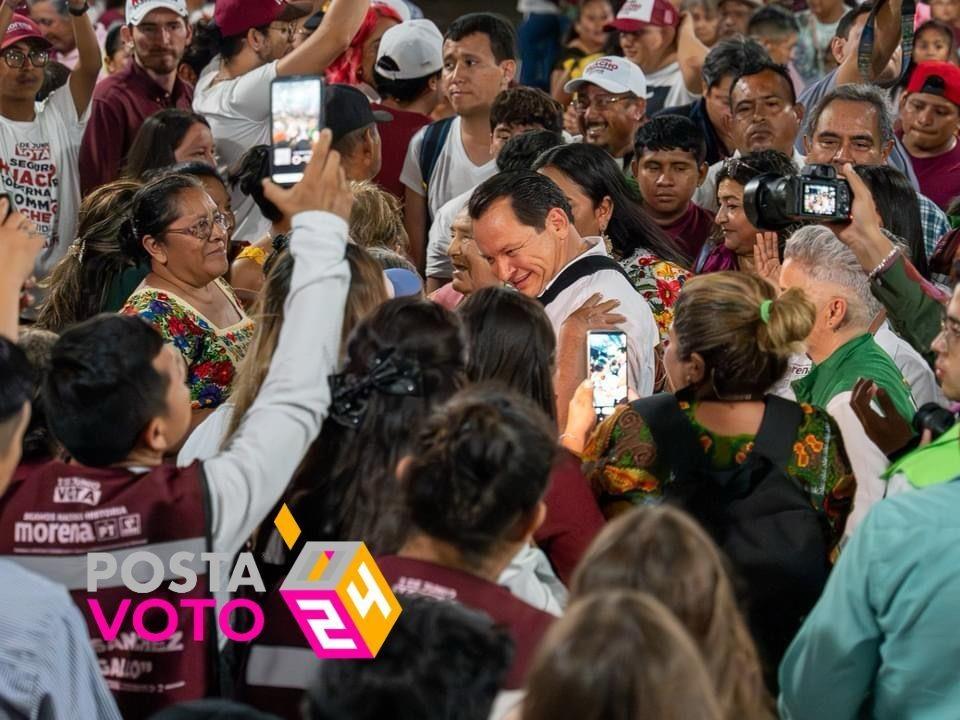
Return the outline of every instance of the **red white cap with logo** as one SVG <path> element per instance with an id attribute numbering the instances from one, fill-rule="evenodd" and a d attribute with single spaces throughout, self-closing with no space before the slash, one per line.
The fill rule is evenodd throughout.
<path id="1" fill-rule="evenodd" d="M 245 34 L 249 29 L 264 26 L 276 21 L 288 21 L 309 15 L 306 11 L 280 0 L 216 0 L 214 15 L 215 23 L 224 37 L 232 37 Z"/>
<path id="2" fill-rule="evenodd" d="M 673 27 L 679 23 L 680 16 L 676 7 L 667 0 L 627 0 L 618 13 L 614 21 L 604 26 L 604 31 L 616 30 L 624 32 L 636 32 L 646 27 Z"/>
<path id="3" fill-rule="evenodd" d="M 591 63 L 585 68 L 581 77 L 568 82 L 564 87 L 565 93 L 573 93 L 585 84 L 593 84 L 611 93 L 619 94 L 630 93 L 640 98 L 647 98 L 646 78 L 641 68 L 626 58 L 615 56 L 604 56 Z"/>
<path id="4" fill-rule="evenodd" d="M 0 50 L 4 50 L 15 43 L 21 41 L 30 40 L 37 41 L 43 48 L 50 48 L 50 43 L 43 36 L 39 26 L 31 19 L 23 15 L 14 14 L 0 44 Z"/>

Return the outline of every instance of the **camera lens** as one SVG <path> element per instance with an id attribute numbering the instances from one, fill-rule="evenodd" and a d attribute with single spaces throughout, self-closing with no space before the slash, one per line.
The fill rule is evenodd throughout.
<path id="1" fill-rule="evenodd" d="M 792 200 L 790 182 L 796 178 L 767 174 L 763 174 L 749 181 L 744 188 L 743 199 L 744 212 L 753 226 L 762 230 L 780 230 L 795 222 L 785 213 Z"/>

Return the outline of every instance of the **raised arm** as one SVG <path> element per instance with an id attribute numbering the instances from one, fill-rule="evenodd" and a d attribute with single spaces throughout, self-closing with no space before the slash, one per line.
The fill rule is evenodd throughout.
<path id="1" fill-rule="evenodd" d="M 43 245 L 44 237 L 31 223 L 18 213 L 10 211 L 10 204 L 6 196 L 0 196 L 0 218 L 7 217 L 0 225 L 0 245 L 3 249 L 4 262 L 0 264 L 0 335 L 14 342 L 17 342 L 18 332 L 21 288 L 32 272 L 35 260 Z"/>
<path id="2" fill-rule="evenodd" d="M 89 106 L 102 64 L 101 52 L 97 38 L 88 12 L 79 16 L 71 15 L 74 34 L 79 55 L 79 60 L 70 75 L 69 85 L 78 117 L 82 117 Z M 79 9 L 84 8 L 85 0 L 70 0 L 70 9 Z"/>
<path id="3" fill-rule="evenodd" d="M 316 145 L 302 182 L 288 191 L 269 184 L 265 188 L 266 195 L 285 215 L 293 217 L 290 250 L 296 262 L 285 308 L 285 319 L 265 382 L 226 449 L 203 464 L 211 497 L 211 533 L 215 551 L 236 552 L 282 494 L 301 459 L 317 435 L 331 399 L 327 377 L 336 370 L 344 310 L 350 275 L 345 256 L 347 225 L 352 199 L 337 153 L 329 150 L 332 135 L 325 129 Z"/>
<path id="4" fill-rule="evenodd" d="M 838 69 L 836 80 L 837 85 L 870 81 L 877 81 L 899 47 L 901 40 L 901 18 L 902 0 L 886 0 L 877 12 L 875 19 L 875 40 L 871 57 L 870 78 L 862 78 L 858 65 L 860 33 L 851 33 L 851 38 L 849 42 L 856 41 L 856 47 L 847 52 L 843 62 Z"/>
<path id="5" fill-rule="evenodd" d="M 684 14 L 678 29 L 677 58 L 679 63 L 686 88 L 692 93 L 701 94 L 703 90 L 702 83 L 702 68 L 708 49 L 694 34 L 692 15 Z"/>
<path id="6" fill-rule="evenodd" d="M 370 6 L 370 0 L 333 0 L 317 30 L 298 48 L 291 52 L 278 62 L 277 69 L 278 76 L 322 74 L 330 64 L 346 50 L 357 33 Z"/>

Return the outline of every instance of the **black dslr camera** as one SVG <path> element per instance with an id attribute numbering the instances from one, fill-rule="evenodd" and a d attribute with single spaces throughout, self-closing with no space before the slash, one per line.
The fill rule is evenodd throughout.
<path id="1" fill-rule="evenodd" d="M 830 223 L 848 221 L 853 197 L 847 180 L 838 178 L 836 170 L 832 165 L 807 165 L 798 176 L 779 176 L 772 174 L 763 174 L 749 181 L 744 189 L 743 205 L 746 216 L 756 228 L 764 230 L 779 230 L 799 222 Z"/>

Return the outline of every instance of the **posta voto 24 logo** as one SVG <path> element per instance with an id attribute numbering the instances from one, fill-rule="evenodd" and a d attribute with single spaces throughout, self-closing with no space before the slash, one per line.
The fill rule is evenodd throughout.
<path id="1" fill-rule="evenodd" d="M 400 605 L 363 541 L 331 542 L 306 542 L 279 591 L 316 657 L 323 659 L 374 659 L 401 612 Z M 163 558 L 147 549 L 128 553 L 120 564 L 112 553 L 87 553 L 87 592 L 96 592 L 101 582 L 115 587 L 118 571 L 123 586 L 137 595 L 150 594 L 159 588 L 169 574 L 175 577 L 166 587 L 174 593 L 192 593 L 206 565 L 210 593 L 233 592 L 246 585 L 261 593 L 266 591 L 252 553 L 240 553 L 225 585 L 220 568 L 231 566 L 232 554 L 182 551 Z M 210 596 L 184 598 L 175 603 L 163 598 L 122 599 L 112 619 L 107 619 L 98 598 L 86 598 L 97 628 L 105 642 L 114 642 L 129 612 L 135 633 L 148 642 L 164 642 L 182 631 L 178 624 L 182 609 L 191 609 L 195 617 L 189 628 L 195 641 L 203 641 L 206 624 L 198 621 L 197 614 L 216 607 L 216 601 Z M 233 598 L 217 612 L 217 624 L 227 639 L 249 643 L 263 631 L 265 620 L 261 606 L 248 598 Z M 285 503 L 273 521 L 288 549 L 292 549 L 302 532 Z M 246 631 L 235 631 L 229 622 L 233 612 L 244 610 L 252 614 L 252 622 Z M 160 630 L 146 627 L 143 615 L 156 608 L 166 616 L 166 623 Z"/>

